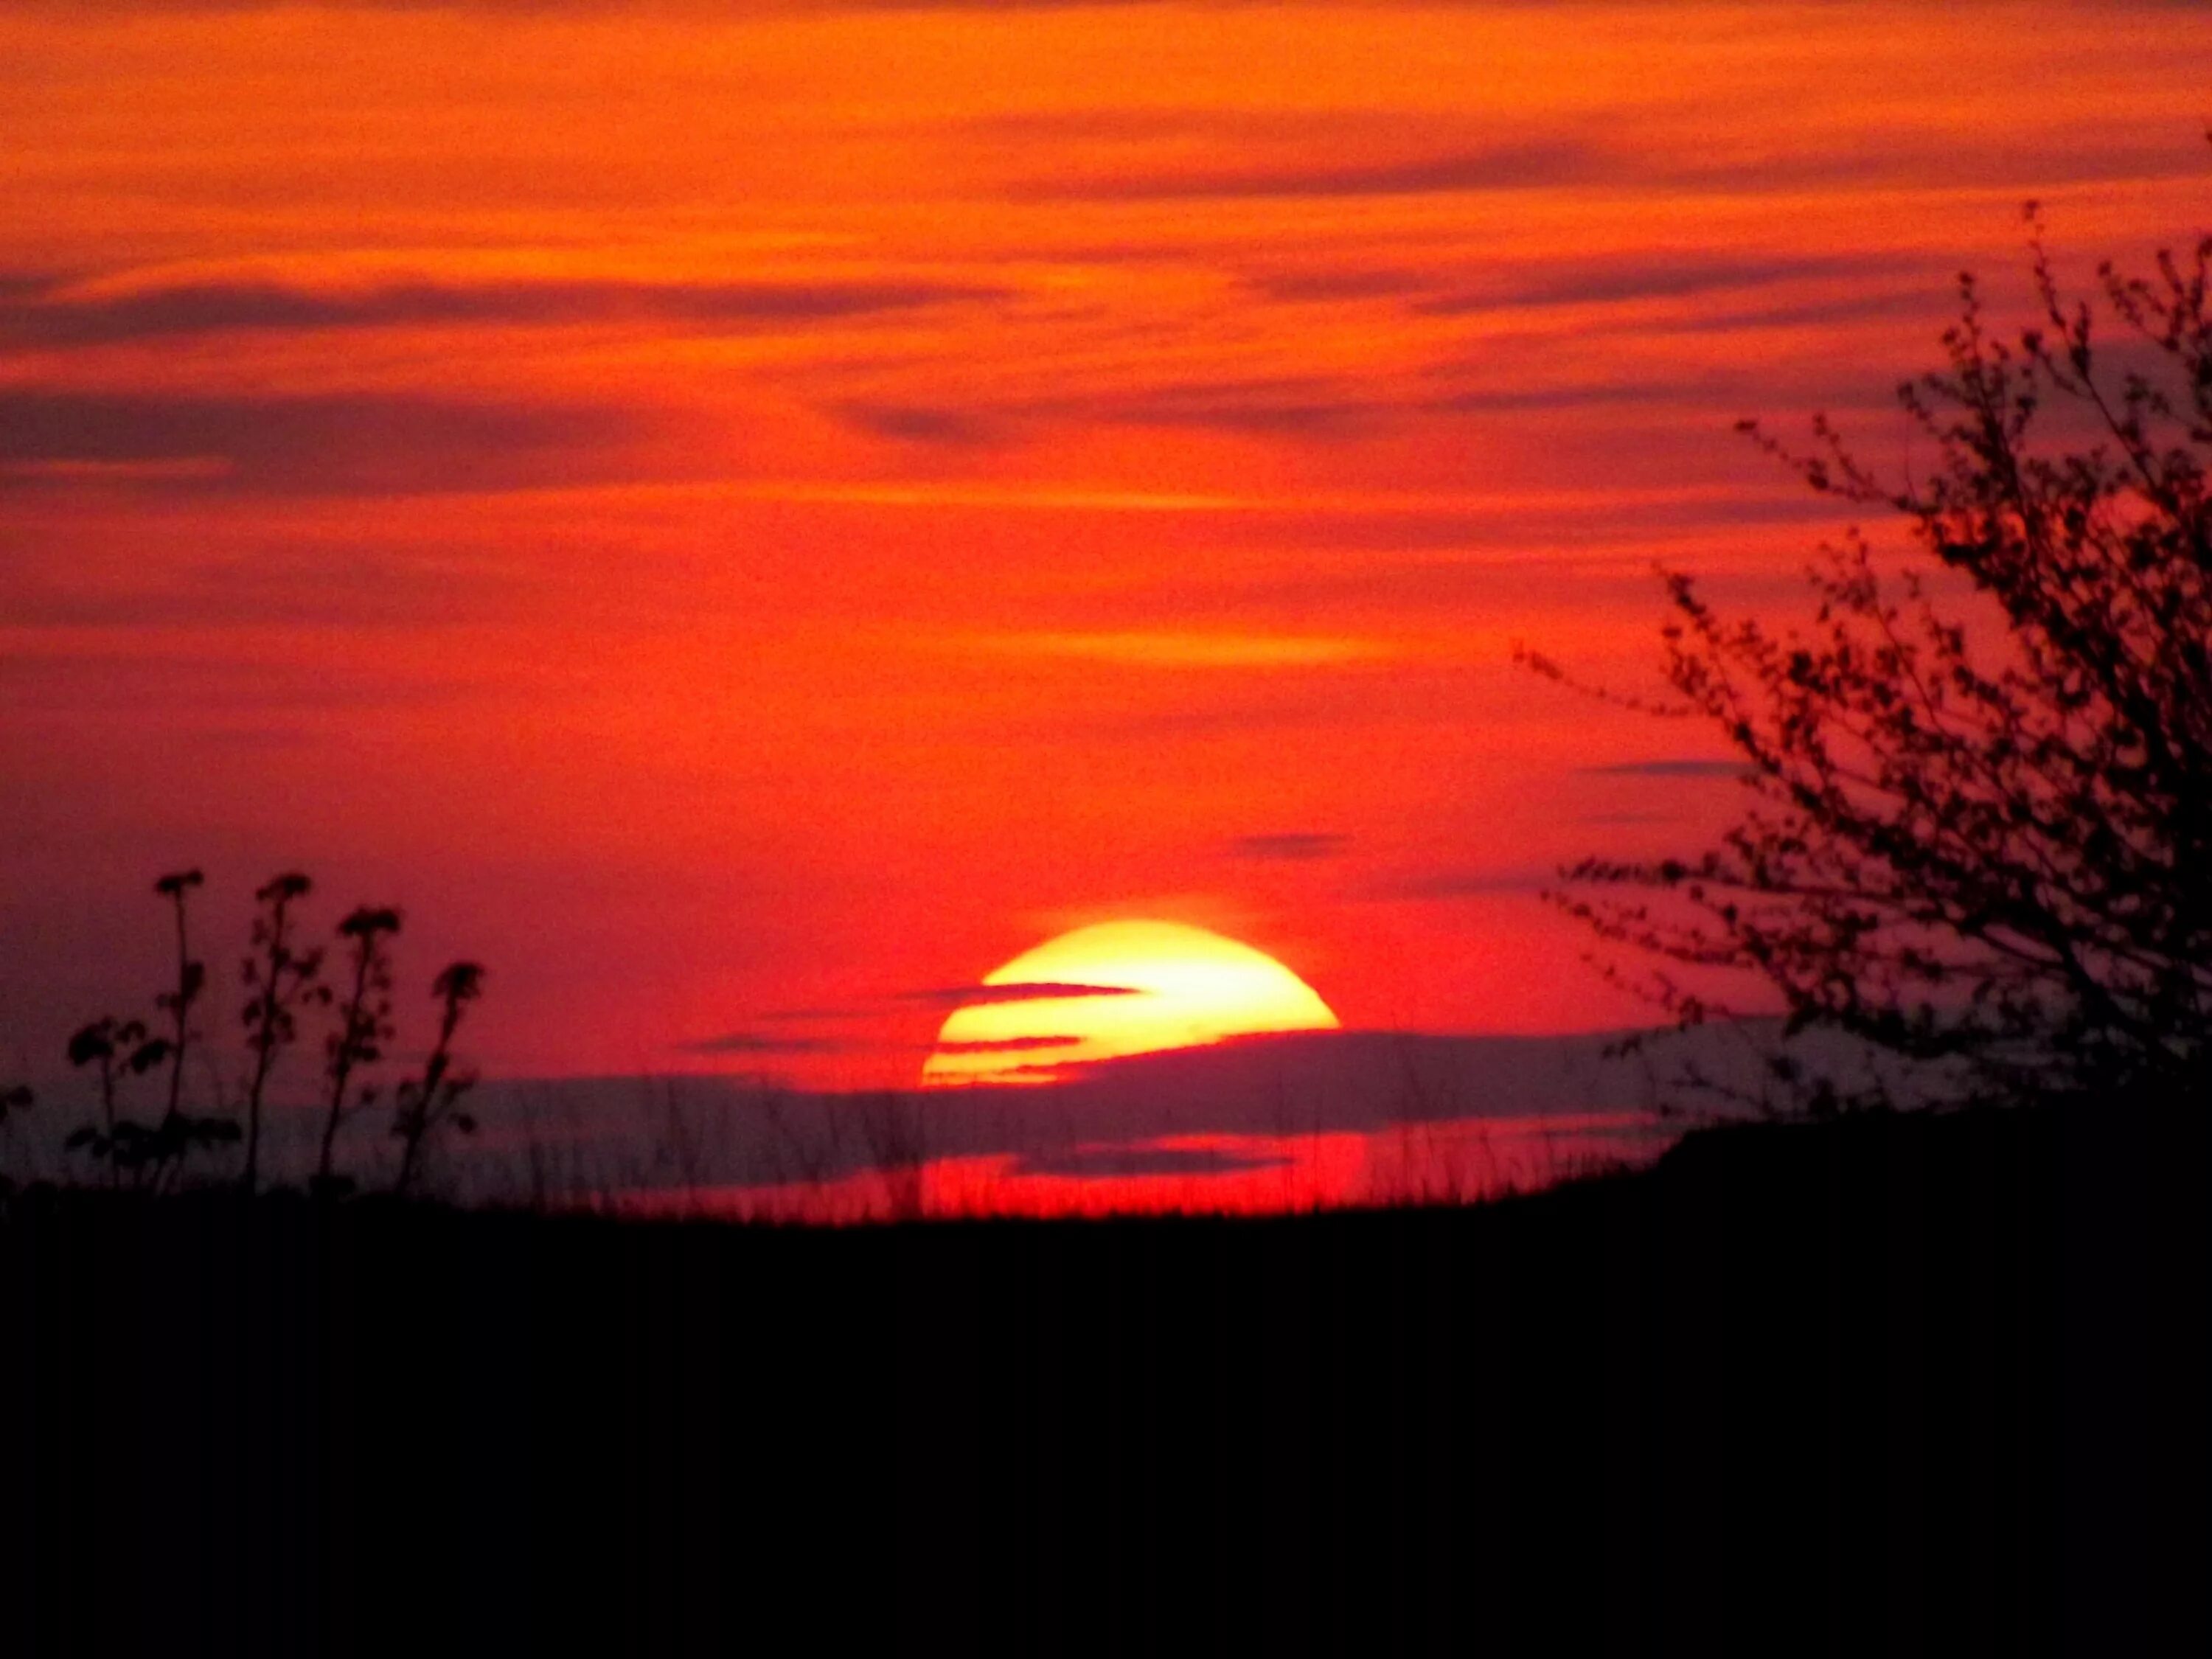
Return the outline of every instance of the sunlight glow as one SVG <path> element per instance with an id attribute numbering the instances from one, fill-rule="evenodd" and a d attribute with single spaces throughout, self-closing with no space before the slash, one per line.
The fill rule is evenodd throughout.
<path id="1" fill-rule="evenodd" d="M 1121 921 L 1078 928 L 1017 957 L 985 977 L 984 987 L 1036 986 L 1059 994 L 962 1006 L 946 1020 L 922 1075 L 925 1084 L 1033 1081 L 1072 1064 L 1194 1045 L 1252 1033 L 1337 1029 L 1340 1022 L 1314 991 L 1286 968 L 1255 949 L 1196 927 L 1155 921 Z"/>

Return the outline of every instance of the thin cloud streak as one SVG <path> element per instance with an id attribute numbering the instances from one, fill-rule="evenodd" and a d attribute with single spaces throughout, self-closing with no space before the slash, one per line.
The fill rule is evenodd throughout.
<path id="1" fill-rule="evenodd" d="M 1024 1052 L 1073 1046 L 1085 1041 L 1082 1036 L 1069 1035 L 1039 1035 L 994 1039 L 939 1041 L 934 1046 L 934 1052 L 945 1054 L 980 1054 Z"/>
<path id="2" fill-rule="evenodd" d="M 1286 1167 L 1294 1161 L 1287 1155 L 1224 1148 L 1136 1145 L 1089 1146 L 1032 1153 L 1019 1157 L 1007 1173 L 1018 1176 L 1054 1176 L 1075 1180 L 1124 1178 L 1146 1176 L 1220 1176 Z"/>
<path id="3" fill-rule="evenodd" d="M 917 281 L 823 280 L 807 282 L 648 283 L 588 280 L 503 282 L 374 281 L 357 288 L 321 288 L 270 282 L 201 282 L 114 291 L 53 289 L 0 293 L 0 343 L 25 347 L 81 346 L 225 331 L 285 331 L 479 325 L 568 325 L 651 323 L 704 331 L 851 319 L 934 305 L 1003 301 L 1012 290 L 999 286 Z"/>
<path id="4" fill-rule="evenodd" d="M 1133 631 L 1100 633 L 1041 633 L 979 637 L 969 643 L 990 652 L 1079 659 L 1123 666 L 1200 670 L 1261 669 L 1342 666 L 1381 662 L 1402 654 L 1401 648 L 1384 641 L 1353 637 L 1328 637 L 1264 634 L 1211 634 Z"/>
<path id="5" fill-rule="evenodd" d="M 1554 872 L 1514 868 L 1443 868 L 1421 872 L 1377 885 L 1364 896 L 1370 899 L 1384 902 L 1436 901 L 1534 894 L 1556 878 Z"/>
<path id="6" fill-rule="evenodd" d="M 1142 994 L 1133 988 L 1080 983 L 1046 981 L 971 985 L 919 990 L 899 994 L 899 1001 L 949 1007 Z"/>
<path id="7" fill-rule="evenodd" d="M 1338 858 L 1348 848 L 1352 837 L 1340 833 L 1301 831 L 1250 835 L 1235 838 L 1229 846 L 1232 857 L 1267 861 L 1314 861 Z"/>
<path id="8" fill-rule="evenodd" d="M 1635 776 L 1663 778 L 1745 777 L 1753 769 L 1740 761 L 1699 757 L 1663 757 L 1578 769 L 1584 776 Z"/>
<path id="9" fill-rule="evenodd" d="M 749 1054 L 777 1055 L 823 1055 L 849 1052 L 854 1046 L 842 1039 L 767 1035 L 740 1030 L 681 1044 L 682 1052 L 708 1055 Z"/>
<path id="10" fill-rule="evenodd" d="M 0 473 L 0 489 L 94 482 L 150 483 L 181 489 L 380 494 L 514 488 L 592 476 L 619 476 L 620 468 L 589 459 L 642 437 L 659 424 L 652 414 L 611 406 L 463 398 L 414 392 L 355 392 L 303 394 L 108 392 L 18 386 L 0 388 L 0 448 L 15 470 Z"/>
<path id="11" fill-rule="evenodd" d="M 1338 198 L 1485 191 L 1530 191 L 1590 181 L 1604 175 L 1612 162 L 1605 152 L 1583 142 L 1561 139 L 1492 147 L 1386 162 L 1348 165 L 1280 165 L 1039 181 L 1016 185 L 1008 193 L 1013 200 L 1159 201 L 1239 198 Z"/>

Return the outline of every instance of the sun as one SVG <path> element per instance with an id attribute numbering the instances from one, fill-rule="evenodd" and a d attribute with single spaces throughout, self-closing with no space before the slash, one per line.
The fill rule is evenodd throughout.
<path id="1" fill-rule="evenodd" d="M 1319 996 L 1290 969 L 1258 950 L 1200 927 L 1158 921 L 1129 920 L 1078 927 L 1025 952 L 986 976 L 974 998 L 945 1020 L 922 1074 L 927 1085 L 1033 1080 L 1066 1065 L 1201 1044 L 1245 1034 L 1338 1029 L 1340 1022 Z"/>

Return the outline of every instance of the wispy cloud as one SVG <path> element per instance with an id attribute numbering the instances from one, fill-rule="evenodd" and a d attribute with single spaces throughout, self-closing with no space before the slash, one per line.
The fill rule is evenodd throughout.
<path id="1" fill-rule="evenodd" d="M 1577 769 L 1582 775 L 1597 776 L 1638 776 L 1674 778 L 1743 777 L 1752 769 L 1741 762 L 1711 758 L 1665 757 Z"/>
<path id="2" fill-rule="evenodd" d="M 331 330 L 425 325 L 650 323 L 710 331 L 857 317 L 945 303 L 1001 301 L 1011 292 L 1003 287 L 916 279 L 702 282 L 375 279 L 352 284 L 323 286 L 268 280 L 213 280 L 82 287 L 20 285 L 0 292 L 0 341 L 21 346 L 81 345 L 224 331 Z"/>
<path id="3" fill-rule="evenodd" d="M 1824 254 L 1659 250 L 1519 264 L 1498 271 L 1492 280 L 1420 295 L 1409 301 L 1409 308 L 1422 314 L 1449 315 L 1508 307 L 1531 308 L 1681 298 L 1817 281 L 1859 286 L 1881 278 L 1918 278 L 1941 270 L 1940 264 L 1900 253 Z"/>
<path id="4" fill-rule="evenodd" d="M 940 1041 L 935 1044 L 935 1052 L 948 1054 L 1018 1053 L 1073 1046 L 1084 1041 L 1081 1036 L 1070 1035 L 1037 1035 L 993 1039 L 956 1041 Z"/>
<path id="5" fill-rule="evenodd" d="M 1335 437 L 1372 427 L 1390 410 L 1389 403 L 1345 380 L 1304 376 L 1259 379 L 1170 381 L 1131 392 L 1040 401 L 1024 406 L 1021 412 L 1030 417 L 1076 422 L 1190 428 L 1276 438 Z"/>
<path id="6" fill-rule="evenodd" d="M 1071 982 L 1041 981 L 970 985 L 918 990 L 900 994 L 897 1000 L 944 1006 L 972 1006 L 1097 997 L 1113 997 L 1141 994 L 1133 988 Z"/>
<path id="7" fill-rule="evenodd" d="M 300 626 L 317 629 L 465 626 L 514 616 L 517 602 L 535 589 L 527 574 L 498 561 L 380 546 L 362 540 L 299 547 L 276 543 L 137 570 L 129 583 L 87 581 L 83 551 L 36 553 L 0 568 L 0 611 L 12 627 Z"/>
<path id="8" fill-rule="evenodd" d="M 1602 174 L 1612 159 L 1595 146 L 1571 139 L 1551 139 L 1361 163 L 1287 163 L 1101 175 L 1074 179 L 1033 180 L 1016 186 L 1011 193 L 1018 199 L 1147 200 L 1254 198 L 1338 198 L 1500 190 L 1531 190 L 1591 179 Z"/>
<path id="9" fill-rule="evenodd" d="M 1000 441 L 1009 434 L 1004 421 L 981 412 L 918 403 L 888 403 L 848 399 L 834 405 L 832 412 L 846 422 L 875 436 L 908 442 L 943 446 L 976 446 Z"/>
<path id="10" fill-rule="evenodd" d="M 1252 669 L 1342 665 L 1386 660 L 1401 654 L 1400 648 L 1384 641 L 1353 636 L 1296 635 L 1259 633 L 1127 632 L 1050 632 L 982 636 L 968 642 L 985 649 L 1019 654 L 1065 657 L 1129 666 L 1184 669 Z"/>
<path id="11" fill-rule="evenodd" d="M 448 397 L 376 392 L 258 395 L 113 393 L 18 386 L 0 389 L 0 453 L 9 459 L 0 489 L 100 481 L 307 492 L 467 490 L 575 481 L 617 470 L 590 459 L 654 428 L 653 418 L 616 406 L 520 401 L 473 401 Z"/>
<path id="12" fill-rule="evenodd" d="M 747 1031 L 734 1031 L 678 1045 L 683 1052 L 703 1054 L 783 1054 L 803 1055 L 829 1054 L 849 1052 L 854 1045 L 838 1038 L 769 1035 Z"/>
<path id="13" fill-rule="evenodd" d="M 732 15 L 727 0 L 323 0 L 324 9 L 334 11 L 470 14 L 526 21 L 571 15 L 697 16 L 721 21 Z M 750 0 L 746 11 L 758 15 L 933 11 L 1041 11 L 1157 4 L 1158 0 Z M 193 17 L 295 9 L 299 0 L 111 0 L 102 8 L 117 13 Z M 13 0 L 18 9 L 73 15 L 84 10 L 84 0 Z M 1547 3 L 1583 3 L 1584 0 L 1540 0 Z"/>
<path id="14" fill-rule="evenodd" d="M 1340 856 L 1349 846 L 1351 838 L 1346 835 L 1326 832 L 1299 831 L 1250 835 L 1235 838 L 1229 845 L 1232 857 L 1267 861 L 1301 861 L 1326 860 Z"/>
<path id="15" fill-rule="evenodd" d="M 1416 873 L 1376 886 L 1366 896 L 1387 902 L 1456 899 L 1536 892 L 1554 877 L 1550 870 L 1474 866 L 1441 868 Z"/>
<path id="16" fill-rule="evenodd" d="M 1247 279 L 1250 286 L 1264 297 L 1290 303 L 1300 303 L 1401 296 L 1434 288 L 1435 277 L 1398 266 L 1340 265 L 1258 273 Z"/>
<path id="17" fill-rule="evenodd" d="M 1285 1154 L 1204 1147 L 1125 1146 L 1102 1146 L 1031 1153 L 1018 1159 L 1010 1173 L 1018 1176 L 1043 1176 L 1080 1179 L 1173 1176 L 1222 1176 L 1289 1165 L 1293 1161 Z"/>
<path id="18" fill-rule="evenodd" d="M 1116 426 L 1195 429 L 1270 439 L 1335 438 L 1374 429 L 1399 410 L 1346 380 L 1285 378 L 1170 381 L 1138 389 L 1011 398 L 970 404 L 845 400 L 828 405 L 833 416 L 873 436 L 947 446 L 983 446 L 1054 433 Z"/>

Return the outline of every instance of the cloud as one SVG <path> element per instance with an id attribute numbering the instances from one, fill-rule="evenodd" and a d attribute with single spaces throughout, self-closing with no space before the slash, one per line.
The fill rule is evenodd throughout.
<path id="1" fill-rule="evenodd" d="M 920 404 L 847 401 L 832 406 L 836 417 L 875 436 L 905 441 L 951 446 L 978 445 L 999 441 L 1006 435 L 1003 422 L 972 411 Z"/>
<path id="2" fill-rule="evenodd" d="M 828 405 L 833 416 L 872 435 L 906 441 L 972 446 L 1009 441 L 1035 427 L 1117 425 L 1207 430 L 1268 438 L 1333 438 L 1374 428 L 1400 410 L 1345 383 L 1312 378 L 1171 382 L 1131 392 L 1010 400 L 981 408 L 853 399 Z"/>
<path id="3" fill-rule="evenodd" d="M 1134 988 L 1050 981 L 962 986 L 906 992 L 898 996 L 901 1001 L 948 1006 L 1011 1003 L 1065 999 L 1119 996 L 1141 994 Z"/>
<path id="4" fill-rule="evenodd" d="M 322 0 L 325 9 L 363 13 L 468 13 L 526 21 L 544 18 L 612 16 L 704 16 L 720 22 L 732 15 L 728 0 Z M 750 0 L 745 12 L 758 15 L 921 11 L 1034 11 L 1152 5 L 1159 0 Z M 118 14 L 192 17 L 255 13 L 297 8 L 301 0 L 105 0 L 100 9 Z M 90 9 L 84 0 L 11 0 L 16 9 L 79 16 Z M 1582 0 L 1540 0 L 1540 3 L 1579 3 Z"/>
<path id="5" fill-rule="evenodd" d="M 706 1054 L 823 1054 L 850 1052 L 853 1045 L 836 1038 L 774 1036 L 744 1031 L 736 1031 L 678 1045 L 682 1052 Z"/>
<path id="6" fill-rule="evenodd" d="M 951 1054 L 1015 1053 L 1072 1046 L 1085 1041 L 1081 1036 L 1072 1035 L 1040 1035 L 994 1039 L 939 1042 L 934 1045 L 934 1053 Z"/>
<path id="7" fill-rule="evenodd" d="M 1336 436 L 1375 425 L 1389 406 L 1369 396 L 1357 395 L 1344 383 L 1310 378 L 1255 380 L 1194 381 L 1161 385 L 1121 397 L 1066 400 L 1030 405 L 1025 412 L 1127 425 L 1195 428 L 1271 437 Z"/>
<path id="8" fill-rule="evenodd" d="M 1660 758 L 1577 769 L 1579 775 L 1596 776 L 1705 777 L 1744 777 L 1753 769 L 1741 762 L 1720 759 L 1686 758 Z"/>
<path id="9" fill-rule="evenodd" d="M 1705 294 L 1821 279 L 1863 285 L 1871 278 L 1900 276 L 1923 267 L 1889 255 L 1808 255 L 1686 253 L 1657 250 L 1634 254 L 1527 266 L 1511 271 L 1493 285 L 1426 295 L 1413 301 L 1410 308 L 1423 314 L 1449 315 L 1504 308 L 1535 308 L 1701 295 Z"/>
<path id="10" fill-rule="evenodd" d="M 1399 654 L 1389 643 L 1364 638 L 1245 633 L 1204 633 L 1129 630 L 1097 633 L 1042 633 L 988 636 L 975 642 L 987 648 L 1023 654 L 1067 657 L 1129 666 L 1209 669 L 1335 665 L 1384 659 Z"/>
<path id="11" fill-rule="evenodd" d="M 1247 279 L 1249 285 L 1265 297 L 1290 303 L 1397 296 L 1423 289 L 1430 282 L 1417 273 L 1395 267 L 1372 268 L 1338 267 L 1260 274 Z"/>
<path id="12" fill-rule="evenodd" d="M 1010 291 L 999 287 L 921 280 L 854 280 L 659 283 L 604 279 L 465 282 L 409 279 L 323 287 L 271 280 L 200 281 L 120 289 L 16 286 L 0 289 L 0 340 L 20 346 L 87 345 L 221 331 L 325 330 L 462 324 L 545 325 L 642 322 L 715 330 L 847 318 L 938 304 L 1004 299 Z"/>
<path id="13" fill-rule="evenodd" d="M 1010 1170 L 1012 1175 L 1058 1176 L 1082 1179 L 1166 1176 L 1222 1176 L 1290 1165 L 1294 1160 L 1286 1155 L 1176 1146 L 1089 1146 L 1031 1154 L 1019 1158 Z"/>
<path id="14" fill-rule="evenodd" d="M 1305 861 L 1339 857 L 1350 844 L 1350 837 L 1343 834 L 1325 832 L 1282 832 L 1245 836 L 1233 839 L 1229 847 L 1232 856 L 1259 860 Z"/>
<path id="15" fill-rule="evenodd" d="M 1879 143 L 1722 148 L 1660 128 L 1603 143 L 1581 137 L 1589 124 L 1522 137 L 1464 134 L 1401 121 L 1395 136 L 1401 153 L 1372 160 L 1339 160 L 1347 150 L 1372 149 L 1380 129 L 1373 117 L 1308 131 L 1297 150 L 1258 124 L 1216 121 L 1212 127 L 1222 159 L 1181 167 L 1158 164 L 1146 149 L 1133 149 L 1138 165 L 1091 166 L 1078 175 L 1024 178 L 1006 192 L 1014 201 L 1150 202 L 1199 199 L 1327 199 L 1485 191 L 1522 191 L 1595 185 L 1645 191 L 1760 195 L 1901 182 L 1914 186 L 2049 187 L 2112 179 L 2183 177 L 2195 164 L 2171 142 L 2115 140 L 2099 144 L 2045 145 L 2004 132 L 1964 140 L 1956 129 L 1892 130 Z M 1532 3 L 1572 4 L 1575 0 L 1532 0 Z"/>
<path id="16" fill-rule="evenodd" d="M 702 1181 L 761 1184 L 833 1179 L 876 1166 L 881 1147 L 854 1129 L 856 1108 L 897 1127 L 922 1127 L 930 1158 L 1005 1158 L 1025 1173 L 1103 1176 L 1229 1172 L 1253 1159 L 1291 1155 L 1306 1134 L 1391 1130 L 1407 1122 L 1465 1122 L 1473 1133 L 1613 1135 L 1637 1133 L 1653 1102 L 1650 1065 L 1613 1052 L 1621 1032 L 1559 1036 L 1442 1036 L 1401 1031 L 1333 1031 L 1257 1036 L 1076 1066 L 1031 1066 L 1019 1075 L 1053 1086 L 1050 1093 L 983 1087 L 869 1095 L 778 1091 L 769 1112 L 755 1086 L 728 1078 L 684 1079 L 680 1096 L 692 1111 L 710 1111 L 718 1133 L 701 1139 Z M 652 1144 L 665 1132 L 663 1115 L 642 1110 L 635 1079 L 605 1078 L 487 1083 L 485 1110 L 517 1127 L 564 1123 L 608 1147 Z M 1696 1060 L 1717 1078 L 1757 1081 L 1758 1042 L 1744 1042 L 1745 1030 L 1653 1033 L 1660 1054 Z M 1809 1036 L 1798 1048 L 1809 1059 L 1851 1051 Z"/>
<path id="17" fill-rule="evenodd" d="M 1383 901 L 1451 899 L 1535 892 L 1553 878 L 1551 872 L 1524 869 L 1479 867 L 1444 868 L 1413 875 L 1376 888 L 1365 896 Z"/>
<path id="18" fill-rule="evenodd" d="M 1641 380 L 1622 378 L 1575 384 L 1531 385 L 1516 387 L 1489 386 L 1437 398 L 1422 406 L 1431 412 L 1455 415 L 1480 415 L 1580 409 L 1590 406 L 1666 404 L 1711 404 L 1730 394 L 1735 387 L 1735 377 L 1721 373 L 1701 377 L 1663 378 Z"/>
<path id="19" fill-rule="evenodd" d="M 0 453 L 9 458 L 0 491 L 106 477 L 121 483 L 156 482 L 198 489 L 250 488 L 282 491 L 385 493 L 509 488 L 611 476 L 611 466 L 584 464 L 587 452 L 607 450 L 651 428 L 648 416 L 616 406 L 461 399 L 388 392 L 201 395 L 86 392 L 33 387 L 0 388 Z"/>
<path id="20" fill-rule="evenodd" d="M 1083 179 L 1036 180 L 1014 187 L 1015 199 L 1118 201 L 1253 198 L 1338 198 L 1540 188 L 1592 179 L 1609 170 L 1613 159 L 1595 146 L 1563 139 L 1505 144 L 1373 163 L 1271 166 L 1226 169 L 1110 174 Z"/>
<path id="21" fill-rule="evenodd" d="M 264 731 L 300 729 L 265 716 L 363 709 L 450 708 L 478 695 L 487 682 L 466 671 L 424 677 L 380 666 L 351 665 L 254 653 L 66 649 L 58 652 L 16 652 L 0 659 L 0 676 L 10 712 L 117 713 L 143 716 L 149 707 L 189 709 L 196 722 L 246 719 Z M 18 620 L 15 602 L 7 598 L 0 605 L 11 624 Z M 33 626 L 58 620 L 33 609 L 27 619 Z M 198 722 L 192 740 L 199 741 L 215 728 Z M 88 616 L 95 627 L 106 620 L 95 611 Z"/>
<path id="22" fill-rule="evenodd" d="M 0 604 L 12 625 L 46 627 L 229 626 L 337 628 L 435 627 L 512 620 L 517 603 L 532 589 L 529 574 L 487 559 L 360 544 L 323 544 L 309 547 L 272 544 L 142 568 L 127 585 L 82 580 L 86 561 L 82 549 L 55 545 L 0 565 Z"/>
<path id="23" fill-rule="evenodd" d="M 1739 364 L 1692 374 L 1606 373 L 1565 383 L 1540 375 L 1528 384 L 1498 385 L 1495 364 L 1446 362 L 1433 369 L 1429 385 L 1480 375 L 1480 383 L 1460 391 L 1420 387 L 1382 391 L 1375 382 L 1318 376 L 1179 380 L 1125 391 L 1012 399 L 979 406 L 849 401 L 827 406 L 833 417 L 875 437 L 948 446 L 981 446 L 1036 438 L 1048 428 L 1090 429 L 1114 426 L 1205 431 L 1239 437 L 1330 443 L 1384 437 L 1425 418 L 1581 409 L 1597 405 L 1737 404 L 1754 390 L 1771 398 L 1773 386 Z M 1751 308 L 1635 325 L 1645 331 L 1696 333 L 1801 321 L 1833 323 L 1844 315 L 1917 306 L 1918 295 L 1900 292 L 1863 301 L 1840 296 L 1832 302 Z"/>

